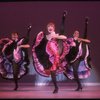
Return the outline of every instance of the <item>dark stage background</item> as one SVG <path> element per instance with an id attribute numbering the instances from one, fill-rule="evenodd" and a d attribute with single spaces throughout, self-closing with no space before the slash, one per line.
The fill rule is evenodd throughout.
<path id="1" fill-rule="evenodd" d="M 100 6 L 100 2 L 80 1 L 82 2 L 77 1 L 73 2 L 75 1 L 68 2 L 70 1 L 54 1 L 56 2 L 50 1 L 45 2 L 43 1 L 32 1 L 28 2 L 0 2 L 0 39 L 4 37 L 9 37 L 10 39 L 10 33 L 14 31 L 16 31 L 20 33 L 21 35 L 21 37 L 26 35 L 27 30 L 27 26 L 31 24 L 32 26 L 31 34 L 30 38 L 30 42 L 31 46 L 35 36 L 36 36 L 36 34 L 42 30 L 42 31 L 46 32 L 46 26 L 48 22 L 52 21 L 56 23 L 56 31 L 59 32 L 60 30 L 60 26 L 62 18 L 62 14 L 64 10 L 67 10 L 68 13 L 67 14 L 65 24 L 65 28 L 66 34 L 68 37 L 72 36 L 73 32 L 77 29 L 80 31 L 81 35 L 81 37 L 84 32 L 85 20 L 86 15 L 87 16 L 89 17 L 88 32 L 88 37 L 91 41 L 90 48 L 91 46 L 91 51 L 92 61 L 94 66 L 91 72 L 91 76 L 88 79 L 84 80 L 88 82 L 99 83 L 100 81 L 100 56 L 100 13 L 99 14 Z M 51 78 L 49 78 L 43 77 L 37 74 L 32 64 L 32 51 L 31 53 L 32 46 L 29 50 L 29 52 L 31 63 L 29 67 L 30 67 L 30 71 L 28 75 L 21 80 L 21 82 L 26 82 L 41 83 L 45 83 L 51 81 Z M 67 79 L 62 75 L 58 75 L 57 79 L 59 80 L 57 81 L 67 81 Z M 7 80 L 5 80 L 1 78 L 0 77 L 0 82 L 3 82 Z"/>

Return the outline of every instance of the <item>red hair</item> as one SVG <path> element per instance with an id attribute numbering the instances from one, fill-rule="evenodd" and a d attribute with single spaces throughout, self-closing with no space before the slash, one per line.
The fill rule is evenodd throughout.
<path id="1" fill-rule="evenodd" d="M 50 26 L 54 27 L 55 30 L 55 24 L 52 22 L 51 22 L 47 24 L 47 28 Z"/>
<path id="2" fill-rule="evenodd" d="M 20 34 L 17 32 L 13 32 L 10 34 L 15 35 L 17 34 L 18 35 Z"/>

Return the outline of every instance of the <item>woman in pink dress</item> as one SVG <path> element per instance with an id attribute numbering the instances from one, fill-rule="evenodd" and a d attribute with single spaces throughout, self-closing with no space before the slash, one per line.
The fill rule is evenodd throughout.
<path id="1" fill-rule="evenodd" d="M 51 22 L 51 23 L 48 24 L 47 27 L 48 34 L 44 34 L 41 30 L 40 34 L 39 32 L 35 40 L 32 51 L 33 51 L 33 63 L 35 68 L 38 73 L 44 76 L 49 76 L 51 75 L 52 80 L 55 87 L 54 91 L 53 92 L 53 93 L 57 93 L 58 91 L 58 87 L 56 81 L 56 73 L 61 72 L 65 71 L 64 70 L 65 65 L 66 67 L 66 61 L 63 60 L 61 63 L 61 58 L 65 58 L 63 57 L 68 53 L 69 49 L 68 51 L 68 46 L 66 41 L 67 37 L 64 35 L 60 35 L 55 32 L 55 24 Z M 59 45 L 58 41 L 59 39 L 63 41 L 63 49 L 61 54 L 60 55 Z"/>

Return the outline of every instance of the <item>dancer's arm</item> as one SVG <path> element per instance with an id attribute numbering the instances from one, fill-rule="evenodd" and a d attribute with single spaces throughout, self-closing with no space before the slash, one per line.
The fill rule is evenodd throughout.
<path id="1" fill-rule="evenodd" d="M 62 39 L 66 39 L 68 38 L 64 35 L 54 34 L 52 36 L 53 38 Z"/>
<path id="2" fill-rule="evenodd" d="M 20 48 L 29 48 L 31 46 L 28 44 L 23 45 L 17 46 Z"/>
<path id="3" fill-rule="evenodd" d="M 87 39 L 79 38 L 78 37 L 78 41 L 82 42 L 81 41 L 88 43 L 92 42 L 91 41 Z"/>

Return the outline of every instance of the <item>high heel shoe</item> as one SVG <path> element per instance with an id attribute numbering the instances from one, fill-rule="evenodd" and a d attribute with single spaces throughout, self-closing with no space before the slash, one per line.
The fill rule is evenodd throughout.
<path id="1" fill-rule="evenodd" d="M 58 88 L 55 88 L 53 92 L 54 93 L 58 93 Z"/>
<path id="2" fill-rule="evenodd" d="M 75 91 L 82 91 L 82 87 L 77 87 L 79 88 L 75 89 Z"/>
<path id="3" fill-rule="evenodd" d="M 14 91 L 17 91 L 18 87 L 16 87 L 15 86 Z"/>
<path id="4" fill-rule="evenodd" d="M 18 85 L 16 85 L 14 89 L 14 91 L 17 91 L 18 87 Z"/>

